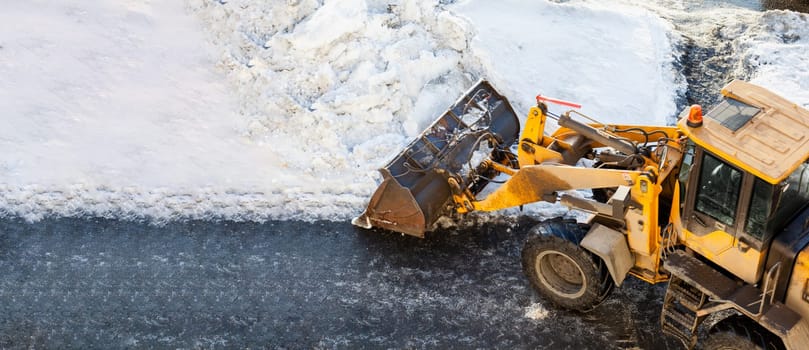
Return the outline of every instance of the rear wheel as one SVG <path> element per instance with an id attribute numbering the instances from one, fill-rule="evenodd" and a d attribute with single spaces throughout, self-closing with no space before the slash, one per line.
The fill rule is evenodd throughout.
<path id="1" fill-rule="evenodd" d="M 580 225 L 572 220 L 553 219 L 541 223 L 532 229 L 532 235 L 525 244 L 522 251 L 523 270 L 534 288 L 544 297 L 560 307 L 583 312 L 592 310 L 605 300 L 613 288 L 614 284 L 605 265 L 601 259 L 582 248 L 579 243 L 588 230 L 588 226 Z"/>
<path id="2" fill-rule="evenodd" d="M 777 350 L 785 348 L 779 339 L 748 318 L 743 316 L 732 316 L 721 321 L 712 327 L 707 337 L 702 345 L 702 349 L 709 350 Z"/>

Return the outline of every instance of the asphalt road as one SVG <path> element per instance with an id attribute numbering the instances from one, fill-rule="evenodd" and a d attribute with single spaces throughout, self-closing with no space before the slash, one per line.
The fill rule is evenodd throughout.
<path id="1" fill-rule="evenodd" d="M 178 222 L 160 226 L 117 220 L 53 219 L 33 223 L 3 218 L 0 229 L 0 348 L 522 348 L 578 349 L 589 348 L 680 349 L 679 344 L 662 336 L 658 329 L 658 314 L 664 288 L 631 279 L 594 313 L 578 314 L 557 310 L 540 300 L 521 273 L 519 254 L 530 221 L 507 224 L 489 224 L 460 231 L 445 231 L 420 239 L 356 228 L 345 222 L 274 222 L 262 223 L 204 222 Z M 536 318 L 525 317 L 530 310 Z"/>

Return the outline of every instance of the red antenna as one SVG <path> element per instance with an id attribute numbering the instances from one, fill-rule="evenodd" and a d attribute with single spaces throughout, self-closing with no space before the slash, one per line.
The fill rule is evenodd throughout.
<path id="1" fill-rule="evenodd" d="M 554 98 L 545 97 L 541 95 L 537 95 L 536 97 L 537 103 L 544 102 L 552 103 L 556 104 L 570 107 L 578 109 L 582 107 L 582 105 L 576 103 Z"/>

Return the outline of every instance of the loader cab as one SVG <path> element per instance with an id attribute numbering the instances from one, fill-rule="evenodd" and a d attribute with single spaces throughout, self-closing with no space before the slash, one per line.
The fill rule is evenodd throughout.
<path id="1" fill-rule="evenodd" d="M 761 267 L 765 259 L 767 243 L 772 239 L 772 231 L 766 229 L 768 218 L 777 200 L 774 196 L 778 192 L 774 186 L 735 166 L 731 163 L 700 147 L 695 147 L 689 176 L 680 176 L 685 183 L 686 191 L 682 213 L 683 222 L 686 233 L 686 245 L 749 283 L 755 283 L 760 277 Z"/>
<path id="2" fill-rule="evenodd" d="M 684 227 L 687 231 L 686 245 L 749 283 L 754 283 L 761 277 L 762 269 L 771 240 L 809 200 L 809 164 L 803 163 L 782 182 L 773 185 L 706 150 L 691 143 L 691 147 L 690 168 L 684 166 L 680 179 L 686 190 L 683 198 L 682 215 Z"/>
<path id="3" fill-rule="evenodd" d="M 681 202 L 680 215 L 684 229 L 681 236 L 686 246 L 748 283 L 753 284 L 760 280 L 770 245 L 774 237 L 809 198 L 809 167 L 806 162 L 809 151 L 809 114 L 768 91 L 742 82 L 734 81 L 723 89 L 724 99 L 704 116 L 704 124 L 695 125 L 682 119 L 677 125 L 689 139 L 680 174 Z"/>

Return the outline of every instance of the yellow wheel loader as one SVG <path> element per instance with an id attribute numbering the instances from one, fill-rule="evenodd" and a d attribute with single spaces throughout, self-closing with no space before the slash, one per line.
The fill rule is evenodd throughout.
<path id="1" fill-rule="evenodd" d="M 722 89 L 722 100 L 703 115 L 701 107 L 695 104 L 683 112 L 676 126 L 609 125 L 600 123 L 573 109 L 559 115 L 548 112 L 547 103 L 573 104 L 538 96 L 522 127 L 508 100 L 486 82 L 481 80 L 381 171 L 384 180 L 373 195 L 365 212 L 353 221 L 357 226 L 382 228 L 422 238 L 443 214 L 494 211 L 540 201 L 557 202 L 591 214 L 585 223 L 560 218 L 544 221 L 534 227 L 522 250 L 523 269 L 531 284 L 541 296 L 562 308 L 584 312 L 595 308 L 630 275 L 652 284 L 668 282 L 660 318 L 662 331 L 679 339 L 690 350 L 700 341 L 703 348 L 809 349 L 809 143 L 809 111 L 761 87 L 735 80 Z M 549 135 L 544 134 L 547 118 L 555 119 L 560 128 Z M 706 332 L 699 332 L 703 322 L 711 314 L 718 320 Z M 579 189 L 592 189 L 593 200 L 577 194 Z M 594 166 L 577 166 L 583 158 L 593 159 Z M 483 191 L 492 182 L 499 186 Z"/>

